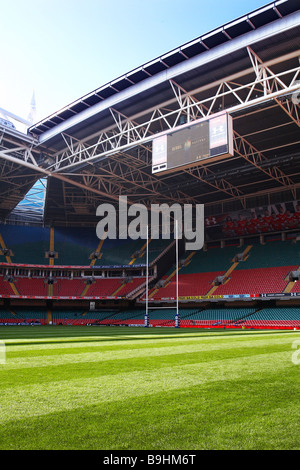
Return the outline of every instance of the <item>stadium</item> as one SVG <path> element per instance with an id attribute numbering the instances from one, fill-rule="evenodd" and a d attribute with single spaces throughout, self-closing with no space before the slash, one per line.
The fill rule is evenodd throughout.
<path id="1" fill-rule="evenodd" d="M 299 373 L 297 349 L 300 343 L 300 6 L 298 0 L 277 0 L 215 29 L 155 59 L 97 89 L 21 132 L 10 113 L 0 121 L 0 337 L 3 353 L 0 368 L 3 410 L 0 449 L 188 450 L 217 449 L 299 449 Z M 188 249 L 186 233 L 178 236 L 178 207 L 200 208 L 183 216 L 195 236 L 197 225 L 203 237 L 201 248 Z M 155 206 L 162 210 L 155 225 L 141 217 Z M 110 209 L 115 210 L 115 237 L 108 236 L 111 219 L 101 219 Z M 140 237 L 128 237 L 133 224 Z M 127 217 L 119 209 L 125 197 Z M 140 210 L 140 217 L 135 222 L 131 219 Z"/>

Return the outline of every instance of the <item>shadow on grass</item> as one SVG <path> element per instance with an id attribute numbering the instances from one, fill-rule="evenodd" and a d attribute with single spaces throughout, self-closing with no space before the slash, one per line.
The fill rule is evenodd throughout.
<path id="1" fill-rule="evenodd" d="M 167 327 L 153 328 L 129 327 L 119 327 L 77 326 L 73 327 L 67 326 L 48 326 L 47 325 L 30 327 L 31 326 L 0 326 L 0 340 L 9 340 L 11 345 L 23 345 L 26 339 L 26 345 L 35 344 L 41 344 L 44 340 L 47 344 L 70 343 L 82 342 L 86 339 L 90 342 L 119 341 L 130 341 L 134 338 L 135 341 L 143 341 L 148 338 L 158 337 L 164 339 L 168 339 L 184 337 L 189 338 L 222 337 L 261 335 L 278 335 L 290 332 L 292 330 L 230 330 L 222 328 L 204 329 L 197 328 L 197 334 L 193 328 L 171 328 Z"/>

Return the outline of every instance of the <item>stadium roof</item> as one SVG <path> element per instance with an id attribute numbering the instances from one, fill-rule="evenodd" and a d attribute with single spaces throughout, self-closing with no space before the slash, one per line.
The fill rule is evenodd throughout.
<path id="1" fill-rule="evenodd" d="M 298 0 L 279 0 L 271 3 L 198 38 L 132 71 L 94 91 L 31 127 L 16 153 L 16 139 L 22 138 L 11 129 L 4 129 L 0 162 L 2 166 L 0 191 L 0 218 L 5 219 L 16 203 L 24 197 L 25 191 L 43 176 L 48 176 L 45 210 L 45 223 L 86 224 L 95 222 L 95 210 L 100 202 L 116 201 L 119 195 L 127 195 L 130 202 L 156 203 L 165 202 L 193 202 L 204 203 L 209 214 L 300 198 L 300 108 L 296 99 L 300 76 L 300 6 Z M 176 128 L 182 123 L 213 115 L 223 109 L 233 117 L 234 135 L 234 157 L 165 175 L 152 175 L 151 166 L 153 137 L 159 132 Z M 7 197 L 5 207 L 1 206 L 7 194 L 12 195 L 12 203 Z"/>
<path id="2" fill-rule="evenodd" d="M 278 0 L 269 4 L 205 34 L 137 68 L 114 80 L 84 96 L 38 123 L 29 128 L 29 133 L 36 135 L 41 135 L 60 124 L 68 121 L 75 116 L 81 115 L 83 111 L 87 110 L 117 94 L 163 72 L 167 71 L 184 62 L 189 62 L 189 59 L 200 55 L 208 51 L 216 48 L 235 39 L 243 36 L 249 32 L 260 28 L 271 23 L 280 18 L 283 18 L 300 9 L 298 1 Z M 42 141 L 48 136 L 47 135 L 42 137 Z"/>

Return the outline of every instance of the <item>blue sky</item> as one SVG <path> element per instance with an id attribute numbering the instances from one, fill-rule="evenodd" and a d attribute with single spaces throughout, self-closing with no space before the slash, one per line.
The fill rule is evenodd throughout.
<path id="1" fill-rule="evenodd" d="M 269 3 L 267 0 L 171 0 L 17 0 L 11 1 L 3 0 L 1 6 L 0 27 L 2 40 L 0 86 L 0 107 L 27 119 L 32 95 L 35 91 L 37 112 L 35 121 L 42 119 L 95 89 L 145 63 L 234 19 Z"/>

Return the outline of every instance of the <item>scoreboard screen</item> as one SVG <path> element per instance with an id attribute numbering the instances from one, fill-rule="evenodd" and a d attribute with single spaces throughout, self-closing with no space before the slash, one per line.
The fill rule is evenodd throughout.
<path id="1" fill-rule="evenodd" d="M 187 124 L 167 133 L 162 134 L 153 140 L 152 153 L 152 173 L 163 172 L 169 172 L 188 167 L 194 166 L 207 160 L 224 158 L 229 156 L 233 156 L 233 138 L 232 117 L 226 113 L 222 113 L 209 119 L 204 119 Z"/>

